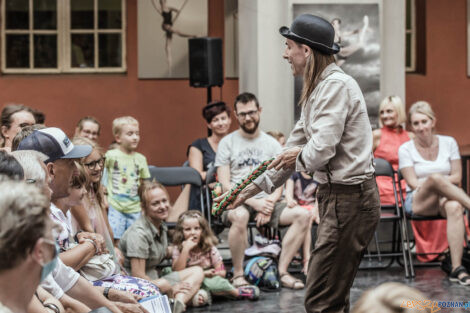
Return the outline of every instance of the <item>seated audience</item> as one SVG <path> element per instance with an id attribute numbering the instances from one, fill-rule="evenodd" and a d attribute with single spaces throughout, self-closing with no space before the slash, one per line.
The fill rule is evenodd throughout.
<path id="1" fill-rule="evenodd" d="M 35 124 L 36 123 L 34 115 L 32 109 L 23 105 L 11 104 L 4 107 L 1 113 L 0 118 L 0 130 L 3 141 L 1 148 L 11 151 L 12 141 L 16 134 L 20 131 L 22 127 Z"/>
<path id="2" fill-rule="evenodd" d="M 413 138 L 413 133 L 409 134 L 405 129 L 406 119 L 405 105 L 398 96 L 388 96 L 380 103 L 379 110 L 379 122 L 380 128 L 373 131 L 373 143 L 374 157 L 387 160 L 392 166 L 394 170 L 398 170 L 398 150 L 401 145 Z M 439 256 L 436 252 L 445 251 L 448 247 L 446 236 L 446 220 L 435 220 L 433 221 L 411 221 L 415 239 L 417 256 L 418 260 L 425 262 L 431 261 Z M 380 176 L 376 178 L 378 186 L 382 205 L 393 205 L 395 202 L 391 177 Z M 406 195 L 406 184 L 402 184 L 403 194 Z M 434 235 L 429 234 L 434 233 Z"/>
<path id="3" fill-rule="evenodd" d="M 302 265 L 302 272 L 306 275 L 308 271 L 308 264 L 310 259 L 312 239 L 311 230 L 313 222 L 319 224 L 320 220 L 319 215 L 318 206 L 315 195 L 316 193 L 317 184 L 309 174 L 302 172 L 296 172 L 286 181 L 286 187 L 285 196 L 287 207 L 292 208 L 296 206 L 299 206 L 307 210 L 310 214 L 310 223 L 303 242 L 302 252 L 303 256 Z"/>
<path id="4" fill-rule="evenodd" d="M 218 147 L 220 141 L 224 136 L 228 134 L 231 124 L 230 111 L 224 102 L 212 102 L 205 106 L 202 111 L 202 114 L 207 124 L 208 132 L 208 137 L 196 139 L 188 148 L 188 157 L 189 165 L 199 172 L 203 181 L 206 181 L 206 176 L 208 169 L 214 165 L 215 157 Z M 191 209 L 201 210 L 200 195 L 200 190 L 197 188 L 191 188 L 189 207 Z M 177 214 L 176 219 L 180 214 L 182 212 L 172 212 L 170 215 L 170 220 L 172 220 L 173 213 Z"/>
<path id="5" fill-rule="evenodd" d="M 101 128 L 100 124 L 95 118 L 90 116 L 86 116 L 79 120 L 79 121 L 76 127 L 74 137 L 82 137 L 87 138 L 93 141 L 97 141 L 100 134 L 100 128 Z"/>
<path id="6" fill-rule="evenodd" d="M 107 171 L 107 190 L 109 206 L 108 217 L 114 237 L 115 245 L 118 245 L 119 240 L 126 229 L 130 227 L 141 215 L 141 209 L 139 197 L 137 191 L 142 180 L 151 178 L 145 156 L 136 151 L 140 140 L 139 129 L 139 124 L 137 120 L 129 116 L 117 118 L 113 121 L 112 131 L 119 148 L 107 151 L 105 157 L 105 168 Z"/>
<path id="7" fill-rule="evenodd" d="M 46 196 L 42 194 L 41 190 L 33 185 L 15 181 L 2 181 L 0 185 L 0 232 L 0 312 L 6 312 L 25 313 L 30 302 L 40 282 L 44 280 L 55 268 L 57 261 L 57 252 L 52 233 L 53 223 L 48 217 L 49 201 Z M 25 273 L 29 273 L 26 280 Z"/>
<path id="8" fill-rule="evenodd" d="M 282 249 L 278 264 L 281 282 L 284 287 L 295 289 L 302 289 L 305 285 L 299 280 L 287 273 L 288 266 L 303 242 L 310 223 L 310 216 L 307 210 L 298 207 L 286 208 L 286 204 L 278 201 L 281 196 L 283 187 L 281 187 L 268 196 L 263 192 L 246 201 L 243 205 L 232 210 L 223 212 L 221 216 L 221 222 L 230 227 L 228 238 L 234 269 L 233 286 L 238 287 L 249 284 L 244 278 L 243 264 L 244 254 L 247 243 L 247 225 L 250 220 L 255 220 L 258 226 L 267 225 L 265 226 L 276 228 L 280 225 L 290 226 L 282 241 Z M 246 177 L 261 163 L 274 157 L 281 152 L 281 146 L 275 139 L 259 129 L 260 115 L 262 109 L 259 105 L 257 98 L 252 93 L 243 93 L 237 96 L 234 105 L 234 110 L 239 125 L 239 129 L 227 135 L 220 141 L 216 157 L 217 174 L 224 191 L 228 191 L 236 184 Z"/>
<path id="9" fill-rule="evenodd" d="M 198 305 L 204 304 L 204 300 L 202 296 L 196 294 L 200 288 L 203 277 L 203 270 L 199 267 L 192 267 L 170 273 L 159 278 L 161 274 L 157 271 L 157 266 L 161 264 L 164 259 L 171 257 L 172 253 L 168 246 L 168 242 L 167 227 L 165 223 L 170 209 L 169 200 L 169 196 L 165 188 L 161 185 L 153 181 L 143 181 L 139 188 L 139 192 L 142 208 L 142 214 L 138 219 L 123 235 L 119 243 L 119 247 L 124 256 L 124 267 L 133 276 L 145 279 L 155 283 L 164 292 L 170 292 L 175 300 L 175 312 L 181 312 L 185 310 L 185 305 L 196 295 L 196 299 L 192 301 Z M 160 284 L 161 281 L 166 281 L 166 284 Z"/>
<path id="10" fill-rule="evenodd" d="M 73 173 L 76 169 L 75 162 L 80 158 L 89 154 L 92 148 L 88 146 L 74 146 L 62 130 L 55 128 L 46 128 L 41 130 L 35 131 L 24 139 L 19 145 L 18 150 L 33 150 L 44 153 L 47 157 L 45 161 L 45 173 L 48 184 L 52 191 L 51 199 L 52 201 L 69 196 L 69 187 L 71 183 Z M 57 265 L 52 272 L 53 283 L 42 286 L 49 292 L 54 295 L 53 288 L 57 287 L 92 309 L 105 306 L 115 313 L 122 312 L 121 309 L 126 312 L 130 310 L 141 311 L 140 307 L 133 296 L 127 293 L 112 289 L 107 289 L 100 287 L 90 288 L 90 283 L 71 268 L 67 266 L 58 258 Z M 36 182 L 30 181 L 31 183 L 40 184 L 45 182 Z"/>
<path id="11" fill-rule="evenodd" d="M 461 263 L 464 241 L 465 230 L 463 210 L 470 207 L 470 197 L 458 186 L 461 181 L 462 171 L 458 145 L 454 138 L 448 136 L 436 135 L 434 131 L 436 124 L 436 117 L 429 103 L 420 101 L 411 106 L 409 113 L 411 128 L 415 135 L 414 139 L 403 144 L 399 149 L 399 167 L 408 186 L 406 200 L 404 206 L 408 214 L 427 216 L 441 215 L 447 219 L 447 240 L 449 245 L 452 264 L 452 270 L 449 276 L 449 280 L 465 285 L 470 285 L 470 277 Z"/>
<path id="12" fill-rule="evenodd" d="M 204 271 L 204 279 L 202 283 L 202 290 L 205 297 L 211 297 L 211 295 L 226 296 L 235 299 L 242 299 L 257 300 L 259 297 L 259 288 L 256 286 L 243 286 L 236 288 L 225 278 L 226 272 L 222 258 L 216 246 L 218 241 L 209 226 L 207 221 L 202 215 L 200 211 L 191 210 L 184 213 L 179 217 L 173 237 L 174 248 L 173 249 L 173 270 L 179 271 L 191 266 L 200 266 Z"/>
<path id="13" fill-rule="evenodd" d="M 394 282 L 388 282 L 364 292 L 355 304 L 351 313 L 425 313 L 435 312 L 439 310 L 432 310 L 433 303 L 432 303 L 418 290 L 400 283 Z"/>

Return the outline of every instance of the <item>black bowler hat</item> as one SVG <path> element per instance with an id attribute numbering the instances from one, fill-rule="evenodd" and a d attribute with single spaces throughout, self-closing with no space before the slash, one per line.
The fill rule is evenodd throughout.
<path id="1" fill-rule="evenodd" d="M 314 49 L 329 55 L 338 53 L 340 49 L 339 45 L 334 42 L 335 32 L 333 26 L 323 18 L 309 14 L 302 14 L 294 19 L 290 28 L 284 26 L 279 29 L 280 34 L 285 37 L 292 40 L 306 45 L 313 49 Z"/>

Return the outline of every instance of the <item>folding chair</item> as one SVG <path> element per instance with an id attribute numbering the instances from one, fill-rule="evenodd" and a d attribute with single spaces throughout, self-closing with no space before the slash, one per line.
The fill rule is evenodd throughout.
<path id="1" fill-rule="evenodd" d="M 393 190 L 395 201 L 395 203 L 391 205 L 381 205 L 382 214 L 381 212 L 380 222 L 393 222 L 392 245 L 392 251 L 389 253 L 381 253 L 379 246 L 379 242 L 377 232 L 375 234 L 375 239 L 377 250 L 377 255 L 371 255 L 370 253 L 365 257 L 377 257 L 381 260 L 382 257 L 390 257 L 390 262 L 386 265 L 379 268 L 385 268 L 390 266 L 396 258 L 403 257 L 405 272 L 405 277 L 407 278 L 415 274 L 410 275 L 409 264 L 411 261 L 411 256 L 409 253 L 409 239 L 405 223 L 403 222 L 402 215 L 397 188 L 397 182 L 395 178 L 395 172 L 389 162 L 380 158 L 374 159 L 375 167 L 375 176 L 381 176 L 390 177 L 393 186 Z M 397 234 L 397 223 L 399 230 L 399 234 Z M 398 240 L 400 242 L 401 248 L 398 244 Z"/>
<path id="2" fill-rule="evenodd" d="M 152 179 L 156 179 L 160 183 L 165 186 L 175 186 L 187 184 L 190 184 L 196 188 L 200 188 L 200 196 L 202 212 L 205 217 L 207 213 L 207 209 L 203 201 L 203 185 L 201 177 L 198 171 L 193 168 L 189 167 L 158 167 L 150 165 L 149 168 L 150 174 Z"/>
<path id="3" fill-rule="evenodd" d="M 405 230 L 408 234 L 408 221 L 425 221 L 438 220 L 447 219 L 444 217 L 439 215 L 433 216 L 423 216 L 411 215 L 405 212 L 404 206 L 402 204 L 402 210 L 403 222 L 406 226 Z M 402 181 L 405 179 L 402 175 L 401 171 L 398 171 L 398 183 L 400 188 L 399 192 L 400 198 L 402 203 L 404 203 L 405 199 L 403 195 L 402 188 Z M 411 250 L 409 251 L 410 257 L 410 269 L 413 278 L 415 275 L 414 270 L 414 266 L 419 264 L 414 264 L 413 260 L 411 256 Z M 418 265 L 422 266 L 430 266 L 439 265 L 440 263 L 433 262 L 429 262 L 424 264 L 422 263 Z M 441 252 L 430 252 L 421 254 L 432 254 L 437 255 Z"/>

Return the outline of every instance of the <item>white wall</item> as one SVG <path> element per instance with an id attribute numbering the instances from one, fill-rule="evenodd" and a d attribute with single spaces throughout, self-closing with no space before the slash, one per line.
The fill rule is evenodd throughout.
<path id="1" fill-rule="evenodd" d="M 292 21 L 292 3 L 341 3 L 341 0 L 239 0 L 239 84 L 240 92 L 249 91 L 257 95 L 263 110 L 261 118 L 261 129 L 266 130 L 278 130 L 288 134 L 294 125 L 293 98 L 293 80 L 289 64 L 281 58 L 284 50 L 284 39 L 277 30 L 284 25 L 289 26 Z M 391 94 L 398 95 L 405 100 L 405 1 L 389 0 L 382 0 L 381 4 L 382 19 L 381 54 L 382 58 L 381 89 L 382 98 Z M 372 0 L 343 0 L 347 3 L 356 2 L 361 3 Z"/>

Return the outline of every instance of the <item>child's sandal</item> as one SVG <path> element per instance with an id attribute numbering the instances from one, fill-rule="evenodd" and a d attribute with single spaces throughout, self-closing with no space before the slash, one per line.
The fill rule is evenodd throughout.
<path id="1" fill-rule="evenodd" d="M 245 298 L 252 301 L 255 301 L 259 299 L 260 291 L 258 287 L 253 285 L 247 285 L 249 286 L 244 286 L 238 287 L 239 296 L 237 296 L 241 299 L 245 299 Z"/>

